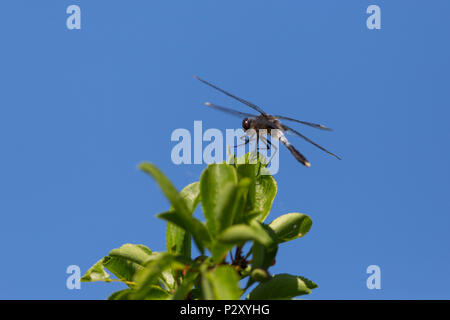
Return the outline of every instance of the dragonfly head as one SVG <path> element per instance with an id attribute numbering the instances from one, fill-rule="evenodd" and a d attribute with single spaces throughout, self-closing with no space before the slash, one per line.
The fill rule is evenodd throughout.
<path id="1" fill-rule="evenodd" d="M 246 130 L 250 129 L 251 123 L 251 119 L 247 118 L 244 118 L 242 122 L 242 129 L 243 127 L 244 131 L 248 131 Z"/>

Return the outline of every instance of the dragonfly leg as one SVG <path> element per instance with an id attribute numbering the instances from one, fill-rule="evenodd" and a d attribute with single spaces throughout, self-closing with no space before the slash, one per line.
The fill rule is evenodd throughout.
<path id="1" fill-rule="evenodd" d="M 259 144 L 260 138 L 258 134 L 256 136 L 256 145 L 255 152 L 257 156 L 257 160 L 259 160 Z"/>
<path id="2" fill-rule="evenodd" d="M 262 142 L 263 141 L 266 144 L 267 148 L 267 150 L 270 150 L 272 146 L 274 150 L 270 153 L 272 153 L 270 158 L 266 165 L 266 168 L 269 165 L 275 155 L 278 151 L 278 148 L 274 145 L 272 145 L 271 141 L 264 137 L 260 137 Z"/>
<path id="3" fill-rule="evenodd" d="M 247 136 L 243 135 L 245 136 L 240 137 L 241 140 L 244 140 L 245 138 L 245 142 L 241 144 L 239 144 L 233 147 L 235 148 L 235 149 L 241 146 L 246 145 L 251 141 L 251 137 Z"/>
<path id="4" fill-rule="evenodd" d="M 271 145 L 272 145 L 270 140 L 266 139 L 265 138 L 266 147 L 267 145 L 267 150 L 270 150 L 271 149 Z"/>
<path id="5" fill-rule="evenodd" d="M 256 149 L 257 163 L 259 163 L 258 171 L 256 176 L 259 176 L 260 174 L 261 166 L 261 162 L 259 160 L 259 145 L 260 137 L 258 133 L 256 135 Z"/>
<path id="6" fill-rule="evenodd" d="M 270 141 L 265 138 L 266 137 L 261 136 L 259 137 L 260 141 L 261 142 L 265 145 L 265 149 L 268 150 L 270 150 L 271 145 Z M 259 150 L 259 144 L 258 146 L 258 152 Z"/>

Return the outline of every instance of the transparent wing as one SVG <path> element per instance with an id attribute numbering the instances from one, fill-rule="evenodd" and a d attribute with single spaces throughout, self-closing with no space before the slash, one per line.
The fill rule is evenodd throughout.
<path id="1" fill-rule="evenodd" d="M 289 132 L 289 131 L 297 135 L 318 148 L 335 157 L 340 160 L 342 159 L 340 157 L 324 148 L 308 138 L 297 131 L 287 126 L 283 125 L 282 124 L 283 129 L 287 132 Z"/>
<path id="2" fill-rule="evenodd" d="M 225 112 L 241 118 L 244 119 L 242 118 L 256 117 L 255 115 L 247 113 L 241 112 L 235 110 L 220 106 L 212 104 L 208 102 L 206 102 L 205 105 L 214 109 L 219 110 L 223 112 Z"/>
<path id="3" fill-rule="evenodd" d="M 215 89 L 223 93 L 228 96 L 233 98 L 246 105 L 252 108 L 260 113 L 264 115 L 266 115 L 266 114 L 261 108 L 254 104 L 250 102 L 236 96 L 202 79 L 196 76 L 194 76 L 194 78 Z"/>
<path id="4" fill-rule="evenodd" d="M 285 120 L 291 121 L 303 124 L 309 126 L 319 129 L 323 130 L 332 131 L 332 129 L 320 124 L 313 123 L 299 120 L 287 117 L 276 115 L 274 115 L 275 118 Z"/>

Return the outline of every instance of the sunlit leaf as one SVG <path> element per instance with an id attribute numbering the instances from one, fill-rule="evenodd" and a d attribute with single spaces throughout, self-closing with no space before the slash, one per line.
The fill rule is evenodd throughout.
<path id="1" fill-rule="evenodd" d="M 205 292 L 204 295 L 206 299 L 225 300 L 236 300 L 240 298 L 242 291 L 239 287 L 239 282 L 240 278 L 236 271 L 232 266 L 219 266 L 212 270 L 205 272 L 203 276 L 203 280 L 202 285 Z"/>
<path id="2" fill-rule="evenodd" d="M 304 236 L 310 229 L 312 225 L 312 221 L 309 216 L 299 213 L 290 213 L 281 216 L 272 221 L 269 225 L 274 231 L 277 236 L 279 243 L 291 240 Z"/>
<path id="3" fill-rule="evenodd" d="M 96 263 L 85 273 L 81 279 L 81 281 L 85 282 L 96 281 L 108 281 L 110 280 L 110 276 L 106 271 L 104 267 L 103 262 L 103 258 Z"/>
<path id="4" fill-rule="evenodd" d="M 159 286 L 155 285 L 150 285 L 148 290 L 147 291 L 147 292 L 143 298 L 143 300 L 168 300 L 171 296 L 171 294 Z"/>
<path id="5" fill-rule="evenodd" d="M 233 248 L 234 244 L 235 243 L 225 243 L 218 240 L 212 242 L 211 246 L 209 249 L 212 255 L 212 258 L 214 262 L 219 263 L 224 260 L 228 252 L 229 251 Z"/>
<path id="6" fill-rule="evenodd" d="M 269 280 L 261 283 L 252 290 L 246 299 L 253 300 L 266 300 L 287 299 L 291 299 L 297 296 L 311 293 L 311 289 L 317 288 L 317 285 L 311 281 L 303 277 L 295 276 L 287 274 L 279 274 L 274 276 Z"/>
<path id="7" fill-rule="evenodd" d="M 196 227 L 196 229 L 200 228 L 192 216 L 192 213 L 186 202 L 170 181 L 157 167 L 150 163 L 141 163 L 139 168 L 150 175 L 154 178 L 165 195 L 170 202 L 174 210 L 170 212 L 170 216 L 175 216 L 176 218 L 169 219 L 165 218 L 167 220 L 174 223 L 183 228 L 187 231 L 191 232 L 197 245 L 199 250 L 203 252 L 203 249 L 209 240 L 209 236 L 208 233 L 192 233 L 192 230 L 186 228 Z"/>
<path id="8" fill-rule="evenodd" d="M 222 231 L 232 224 L 233 218 L 232 214 L 237 192 L 237 175 L 236 170 L 232 165 L 224 164 L 211 164 L 202 173 L 200 181 L 200 186 L 203 212 L 206 219 L 208 229 L 212 237 L 214 238 Z"/>
<path id="9" fill-rule="evenodd" d="M 257 269 L 252 270 L 250 275 L 252 279 L 259 282 L 263 282 L 267 281 L 271 278 L 267 270 L 259 268 L 255 268 Z"/>
<path id="10" fill-rule="evenodd" d="M 110 257 L 118 257 L 143 265 L 147 260 L 151 258 L 153 252 L 149 248 L 141 244 L 124 244 L 119 248 L 111 250 L 109 254 Z"/>
<path id="11" fill-rule="evenodd" d="M 181 215 L 185 215 L 186 216 L 190 215 L 190 211 L 185 201 L 167 177 L 154 165 L 150 163 L 143 163 L 139 165 L 139 168 L 153 177 L 158 184 L 160 188 L 170 202 L 176 212 L 177 212 Z"/>
<path id="12" fill-rule="evenodd" d="M 149 261 L 146 264 L 135 276 L 133 280 L 136 284 L 136 291 L 133 296 L 134 299 L 145 299 L 150 292 L 153 285 L 158 285 L 159 280 L 164 272 L 169 269 L 176 270 L 181 270 L 186 266 L 177 259 L 177 258 L 172 255 L 168 253 L 160 253 L 155 256 Z"/>
<path id="13" fill-rule="evenodd" d="M 184 229 L 168 221 L 166 231 L 166 245 L 167 251 L 175 255 L 181 255 L 187 257 L 191 257 L 191 234 Z M 195 182 L 185 187 L 180 193 L 181 197 L 183 198 L 186 203 L 189 210 L 190 216 L 192 214 L 198 204 L 200 200 L 200 186 L 199 182 Z M 175 210 L 172 206 L 169 212 Z"/>
<path id="14" fill-rule="evenodd" d="M 241 244 L 247 241 L 255 241 L 267 247 L 272 247 L 275 243 L 273 236 L 273 233 L 270 232 L 268 228 L 263 226 L 260 222 L 256 221 L 252 221 L 250 225 L 242 224 L 232 226 L 224 231 L 219 237 L 218 239 L 220 242 L 236 244 Z"/>
<path id="15" fill-rule="evenodd" d="M 265 166 L 267 159 L 260 154 L 258 162 L 255 153 L 250 152 L 236 160 L 237 162 L 236 166 L 239 177 L 246 177 L 252 179 L 249 188 L 247 200 L 246 212 L 262 212 L 258 218 L 258 219 L 263 222 L 269 213 L 277 191 L 277 186 L 275 180 L 269 173 Z"/>
<path id="16" fill-rule="evenodd" d="M 132 281 L 134 276 L 142 267 L 137 263 L 127 259 L 120 257 L 114 257 L 106 256 L 103 261 L 103 265 L 110 271 L 119 279 L 130 282 Z"/>
<path id="17" fill-rule="evenodd" d="M 194 285 L 194 283 L 199 275 L 198 273 L 194 272 L 187 272 L 186 276 L 183 279 L 181 284 L 180 284 L 175 292 L 171 298 L 171 300 L 185 300 L 188 294 L 192 289 Z"/>
<path id="18" fill-rule="evenodd" d="M 277 185 L 275 179 L 270 175 L 259 175 L 256 179 L 255 205 L 254 210 L 262 212 L 258 219 L 263 222 L 266 218 L 270 211 L 272 204 L 277 192 Z"/>
<path id="19" fill-rule="evenodd" d="M 255 210 L 256 204 L 256 179 L 258 168 L 257 164 L 251 164 L 245 163 L 243 164 L 237 164 L 236 167 L 238 175 L 239 181 L 243 179 L 249 179 L 249 183 L 248 190 L 246 196 L 246 204 L 243 212 L 235 217 L 235 222 L 240 223 L 246 219 L 241 215 L 244 215 Z"/>
<path id="20" fill-rule="evenodd" d="M 203 248 L 208 247 L 211 240 L 209 234 L 208 230 L 204 224 L 193 216 L 186 216 L 179 214 L 175 211 L 170 212 L 165 212 L 157 215 L 157 217 L 165 220 L 170 222 L 192 234 L 194 240 L 198 247 L 201 252 L 203 252 Z"/>

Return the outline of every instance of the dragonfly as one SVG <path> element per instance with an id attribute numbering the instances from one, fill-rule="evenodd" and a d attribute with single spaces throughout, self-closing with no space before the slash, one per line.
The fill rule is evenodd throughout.
<path id="1" fill-rule="evenodd" d="M 310 167 L 310 163 L 303 154 L 296 149 L 287 139 L 285 133 L 291 133 L 298 136 L 321 150 L 338 159 L 341 160 L 339 156 L 329 151 L 294 129 L 280 122 L 280 120 L 284 120 L 299 123 L 307 126 L 326 131 L 332 131 L 332 129 L 320 124 L 298 120 L 293 118 L 277 115 L 272 115 L 265 112 L 258 106 L 248 101 L 238 97 L 195 75 L 194 78 L 211 87 L 236 100 L 258 112 L 258 115 L 238 111 L 225 107 L 206 102 L 206 106 L 238 117 L 243 118 L 242 125 L 244 132 L 248 132 L 251 128 L 256 133 L 257 145 L 259 139 L 266 143 L 270 149 L 271 142 L 259 134 L 262 129 L 269 134 L 273 135 L 281 141 L 295 158 L 299 162 L 305 166 Z M 247 135 L 245 143 L 246 144 L 251 140 Z"/>

